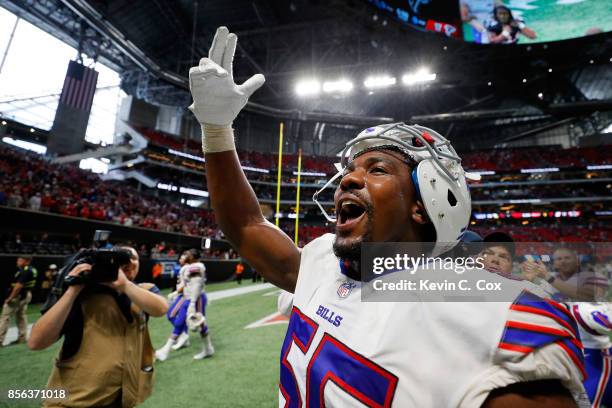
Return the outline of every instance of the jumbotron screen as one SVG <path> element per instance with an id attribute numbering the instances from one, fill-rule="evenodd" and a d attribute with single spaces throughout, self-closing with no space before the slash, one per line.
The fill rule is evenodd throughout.
<path id="1" fill-rule="evenodd" d="M 604 0 L 512 0 L 502 2 L 498 0 L 460 0 L 459 5 L 462 24 L 462 33 L 465 41 L 487 44 L 516 44 L 548 42 L 562 40 L 600 33 L 612 30 L 612 2 Z"/>
<path id="2" fill-rule="evenodd" d="M 438 32 L 451 37 L 481 44 L 524 44 L 556 41 L 612 31 L 612 8 L 609 0 L 426 0 L 367 0 L 379 9 L 392 15 L 401 22 L 424 30 Z"/>
<path id="3" fill-rule="evenodd" d="M 461 38 L 461 21 L 456 0 L 367 0 L 379 9 L 392 15 L 402 22 L 420 29 L 441 33 L 450 37 Z"/>

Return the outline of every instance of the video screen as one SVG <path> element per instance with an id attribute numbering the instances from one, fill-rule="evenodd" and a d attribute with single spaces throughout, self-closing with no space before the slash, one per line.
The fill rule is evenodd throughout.
<path id="1" fill-rule="evenodd" d="M 612 5 L 611 1 L 593 0 L 460 0 L 459 5 L 462 24 L 461 29 L 465 41 L 483 44 L 520 44 L 549 42 L 602 33 L 612 30 Z"/>
<path id="2" fill-rule="evenodd" d="M 460 26 L 461 22 L 455 0 L 367 0 L 381 10 L 390 14 L 402 22 L 423 30 L 441 33 L 447 36 L 461 39 Z"/>

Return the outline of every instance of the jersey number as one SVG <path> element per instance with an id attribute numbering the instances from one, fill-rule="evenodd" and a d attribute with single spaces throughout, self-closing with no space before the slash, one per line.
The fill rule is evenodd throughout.
<path id="1" fill-rule="evenodd" d="M 306 407 L 324 407 L 324 391 L 329 380 L 350 395 L 368 407 L 390 407 L 396 388 L 398 380 L 396 376 L 352 350 L 329 334 L 325 333 L 315 350 L 308 364 L 306 372 Z M 281 352 L 281 377 L 280 390 L 286 402 L 285 407 L 300 408 L 303 404 L 293 368 L 287 358 L 292 348 L 296 346 L 302 354 L 306 354 L 311 347 L 313 340 L 318 329 L 318 324 L 300 311 L 297 307 L 293 307 L 292 313 L 286 337 Z"/>

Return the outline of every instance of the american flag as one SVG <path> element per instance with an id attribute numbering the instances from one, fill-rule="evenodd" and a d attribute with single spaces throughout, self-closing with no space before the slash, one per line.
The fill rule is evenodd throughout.
<path id="1" fill-rule="evenodd" d="M 70 61 L 64 83 L 60 99 L 60 103 L 86 112 L 90 111 L 97 84 L 98 72 L 79 63 L 74 61 Z"/>

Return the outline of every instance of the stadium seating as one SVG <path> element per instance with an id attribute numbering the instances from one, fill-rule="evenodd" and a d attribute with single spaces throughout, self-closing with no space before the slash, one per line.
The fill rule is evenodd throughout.
<path id="1" fill-rule="evenodd" d="M 18 152 L 9 148 L 0 148 L 0 205 L 32 209 L 88 219 L 114 222 L 127 226 L 138 226 L 155 230 L 216 238 L 221 238 L 211 211 L 179 205 L 155 196 L 141 192 L 127 184 L 113 181 L 102 181 L 95 175 L 71 165 L 53 165 L 33 153 Z M 508 232 L 518 241 L 554 241 L 560 237 L 564 241 L 610 241 L 612 234 L 609 228 L 604 226 L 587 228 L 581 225 L 552 225 L 529 226 L 495 225 L 488 227 L 479 224 L 474 230 L 484 235 L 493 230 L 502 230 Z M 304 244 L 327 232 L 331 232 L 331 227 L 305 224 L 300 226 L 300 242 Z M 69 253 L 72 247 L 52 244 L 40 248 L 34 244 L 25 243 L 32 251 L 52 254 Z M 246 162 L 254 166 L 267 166 L 275 157 L 259 153 L 244 152 Z M 604 163 L 608 158 L 602 153 L 592 149 L 581 149 L 589 161 Z M 542 196 L 557 196 L 562 193 L 563 184 L 538 189 Z M 270 199 L 275 197 L 271 189 L 254 183 L 258 197 Z M 504 152 L 481 157 L 473 156 L 479 163 L 489 167 L 491 156 L 501 160 Z M 308 163 L 315 170 L 330 165 L 327 161 L 312 158 Z M 8 240 L 3 251 L 9 254 L 25 248 L 14 248 Z M 294 192 L 285 189 L 280 196 L 284 199 L 294 199 Z M 473 189 L 474 198 L 491 198 L 491 194 L 485 197 L 479 189 Z M 574 189 L 572 195 L 590 194 L 588 189 Z M 293 224 L 289 223 L 282 228 L 293 237 Z M 29 200 L 39 192 L 40 205 L 32 204 Z M 287 154 L 287 163 L 291 164 L 296 157 Z M 485 190 L 497 196 L 504 190 Z M 563 159 L 565 163 L 578 163 L 573 159 Z M 152 133 L 157 140 L 163 140 L 157 133 Z M 269 176 L 262 175 L 262 180 L 269 180 Z M 520 165 L 534 165 L 526 161 Z M 333 199 L 329 193 L 324 199 Z"/>
<path id="2" fill-rule="evenodd" d="M 502 149 L 478 151 L 461 154 L 463 166 L 467 169 L 478 170 L 507 171 L 518 171 L 522 169 L 549 167 L 576 167 L 589 165 L 612 164 L 612 147 L 606 145 L 600 147 L 572 148 L 563 150 L 564 154 L 560 155 L 557 148 L 543 149 L 539 147 L 528 148 Z M 140 131 L 154 143 L 160 146 L 184 151 L 196 155 L 201 155 L 199 143 L 193 139 L 185 140 L 179 139 L 175 136 L 162 132 L 140 127 Z M 247 151 L 239 151 L 240 161 L 244 165 L 266 169 L 277 169 L 278 158 L 277 154 L 269 154 Z M 339 160 L 335 157 L 326 157 L 304 156 L 302 160 L 303 171 L 334 173 L 333 164 Z M 297 168 L 297 154 L 283 154 L 283 170 L 293 170 Z"/>
<path id="3" fill-rule="evenodd" d="M 220 237 L 211 211 L 178 205 L 171 202 L 137 190 L 126 183 L 100 180 L 98 176 L 72 165 L 57 165 L 51 164 L 35 154 L 0 147 L 0 173 L 2 177 L 0 184 L 0 205 L 24 208 L 95 220 L 115 222 L 127 226 L 136 226 L 163 231 L 210 237 Z M 31 199 L 38 194 L 40 198 L 39 204 Z"/>

